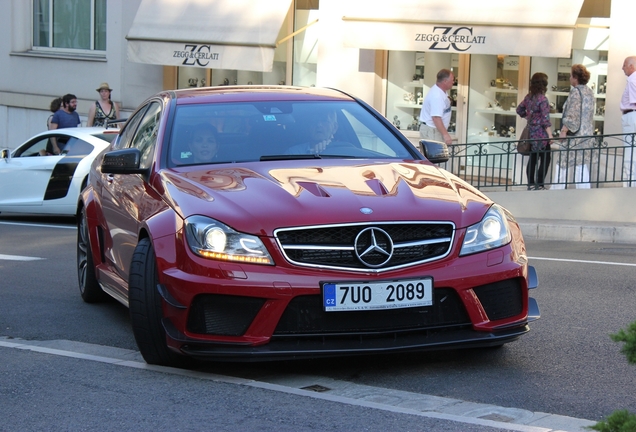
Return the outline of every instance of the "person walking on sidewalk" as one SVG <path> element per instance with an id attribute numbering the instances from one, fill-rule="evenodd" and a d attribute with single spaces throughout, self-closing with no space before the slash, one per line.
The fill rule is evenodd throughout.
<path id="1" fill-rule="evenodd" d="M 631 187 L 636 186 L 636 158 L 634 157 L 636 133 L 636 72 L 636 56 L 628 56 L 624 61 L 622 69 L 627 77 L 627 83 L 621 99 L 620 106 L 622 113 L 621 121 L 623 134 L 625 134 L 624 139 L 623 174 L 624 187 Z"/>
<path id="2" fill-rule="evenodd" d="M 522 118 L 526 118 L 529 130 L 529 134 L 531 149 L 526 170 L 528 181 L 528 190 L 544 190 L 545 186 L 544 182 L 551 159 L 550 138 L 552 134 L 551 122 L 549 117 L 550 111 L 549 102 L 545 95 L 548 83 L 548 78 L 545 73 L 537 72 L 532 76 L 530 84 L 530 91 L 516 109 L 517 114 Z"/>
<path id="3" fill-rule="evenodd" d="M 451 101 L 446 92 L 452 88 L 455 79 L 453 73 L 447 69 L 441 69 L 437 75 L 437 82 L 428 92 L 423 102 L 419 118 L 421 122 L 420 129 L 420 139 L 426 139 L 444 142 L 448 145 L 452 144 L 452 138 L 448 132 L 448 128 L 451 118 Z"/>

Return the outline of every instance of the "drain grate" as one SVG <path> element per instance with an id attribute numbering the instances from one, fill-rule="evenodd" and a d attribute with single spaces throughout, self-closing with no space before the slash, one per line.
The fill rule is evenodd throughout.
<path id="1" fill-rule="evenodd" d="M 514 418 L 499 414 L 495 413 L 492 413 L 487 415 L 481 416 L 478 418 L 489 420 L 501 422 L 511 422 L 516 419 L 514 419 Z"/>
<path id="2" fill-rule="evenodd" d="M 306 390 L 317 392 L 325 392 L 330 390 L 329 388 L 316 384 L 300 388 Z"/>

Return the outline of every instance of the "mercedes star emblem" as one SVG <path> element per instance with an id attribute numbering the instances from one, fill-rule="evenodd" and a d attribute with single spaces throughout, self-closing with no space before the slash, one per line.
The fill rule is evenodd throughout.
<path id="1" fill-rule="evenodd" d="M 357 258 L 365 265 L 370 268 L 377 268 L 381 267 L 389 261 L 393 254 L 393 243 L 391 238 L 387 232 L 377 227 L 372 227 L 362 230 L 356 237 L 354 245 Z"/>

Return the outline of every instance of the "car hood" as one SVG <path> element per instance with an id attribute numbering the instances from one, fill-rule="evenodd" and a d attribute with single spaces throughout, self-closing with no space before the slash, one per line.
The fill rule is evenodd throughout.
<path id="1" fill-rule="evenodd" d="M 299 226 L 386 221 L 452 221 L 458 229 L 479 222 L 492 203 L 485 195 L 457 177 L 427 162 L 421 161 L 388 162 L 320 161 L 320 167 L 315 161 L 297 161 L 259 162 L 236 165 L 212 165 L 161 171 L 160 175 L 166 201 L 184 218 L 195 214 L 211 216 L 239 231 L 260 235 L 271 235 L 276 228 Z"/>

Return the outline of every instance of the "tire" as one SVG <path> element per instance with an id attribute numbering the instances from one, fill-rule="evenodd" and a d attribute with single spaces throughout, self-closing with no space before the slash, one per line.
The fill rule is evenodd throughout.
<path id="1" fill-rule="evenodd" d="M 96 277 L 95 268 L 91 251 L 90 241 L 86 213 L 84 208 L 82 208 L 78 221 L 77 248 L 77 264 L 79 288 L 82 299 L 87 303 L 96 303 L 108 300 L 108 296 L 100 287 Z"/>
<path id="2" fill-rule="evenodd" d="M 184 367 L 189 364 L 188 358 L 176 353 L 168 348 L 166 340 L 166 334 L 161 321 L 163 316 L 162 307 L 162 299 L 157 290 L 158 278 L 156 263 L 156 257 L 150 241 L 146 238 L 141 240 L 135 249 L 132 260 L 129 279 L 129 310 L 134 336 L 140 352 L 147 363 L 157 365 L 177 367 Z"/>

